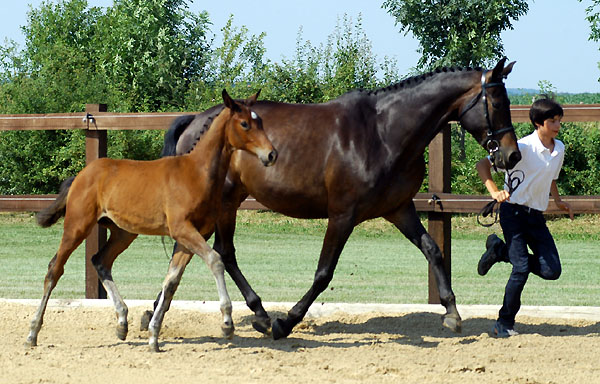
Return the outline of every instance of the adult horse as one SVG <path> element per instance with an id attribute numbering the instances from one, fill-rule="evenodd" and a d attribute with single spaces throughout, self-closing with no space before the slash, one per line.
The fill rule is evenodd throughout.
<path id="1" fill-rule="evenodd" d="M 237 208 L 249 194 L 271 210 L 297 218 L 328 218 L 328 224 L 313 283 L 310 289 L 290 311 L 285 319 L 277 319 L 271 327 L 274 339 L 286 337 L 303 318 L 309 307 L 330 282 L 341 252 L 354 227 L 365 220 L 382 217 L 394 224 L 406 237 L 422 251 L 432 267 L 436 279 L 441 302 L 447 310 L 442 319 L 444 325 L 457 332 L 461 331 L 461 321 L 449 279 L 443 268 L 441 251 L 421 224 L 412 200 L 422 184 L 425 168 L 424 149 L 448 121 L 457 120 L 483 146 L 488 149 L 497 166 L 510 169 L 521 159 L 510 117 L 509 102 L 503 80 L 511 72 L 514 62 L 505 67 L 505 59 L 501 59 L 493 70 L 446 68 L 421 76 L 410 78 L 392 86 L 374 91 L 353 91 L 323 104 L 290 104 L 266 101 L 257 102 L 255 108 L 262 118 L 265 131 L 281 154 L 276 165 L 266 169 L 240 151 L 233 155 L 223 193 L 222 212 L 217 222 L 214 246 L 222 256 L 226 269 L 242 292 L 248 306 L 256 315 L 254 325 L 257 330 L 268 333 L 270 320 L 259 298 L 238 268 L 233 241 Z M 166 135 L 163 155 L 183 154 L 190 150 L 203 128 L 222 107 L 216 106 L 200 114 L 184 116 L 174 122 Z"/>
<path id="2" fill-rule="evenodd" d="M 64 265 L 72 253 L 88 235 L 96 222 L 111 229 L 111 235 L 108 241 L 92 260 L 104 287 L 114 304 L 118 319 L 117 336 L 124 341 L 127 334 L 127 308 L 112 278 L 111 269 L 116 257 L 126 249 L 139 234 L 171 236 L 178 242 L 164 282 L 158 307 L 150 323 L 149 345 L 158 352 L 158 337 L 163 319 L 186 267 L 194 253 L 200 255 L 211 270 L 216 280 L 223 318 L 222 330 L 225 336 L 232 336 L 234 328 L 231 316 L 231 302 L 225 286 L 224 267 L 220 255 L 210 248 L 204 239 L 212 233 L 221 203 L 222 191 L 232 154 L 238 148 L 259 158 L 264 166 L 270 166 L 276 161 L 277 154 L 262 128 L 261 120 L 251 108 L 258 94 L 251 97 L 244 103 L 234 102 L 224 89 L 222 93 L 225 106 L 189 155 L 148 161 L 119 160 L 104 158 L 92 162 L 75 177 L 65 181 L 55 202 L 37 215 L 38 223 L 45 228 L 54 224 L 61 216 L 65 215 L 63 236 L 57 253 L 50 262 L 44 284 L 44 293 L 39 307 L 32 321 L 26 345 L 35 347 L 49 297 L 64 271 Z"/>

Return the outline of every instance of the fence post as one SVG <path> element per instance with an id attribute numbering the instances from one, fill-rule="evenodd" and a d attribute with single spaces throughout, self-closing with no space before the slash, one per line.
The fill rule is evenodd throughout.
<path id="1" fill-rule="evenodd" d="M 106 292 L 99 279 L 96 271 L 91 262 L 92 256 L 106 243 L 107 235 L 106 229 L 96 224 L 85 242 L 85 279 L 86 283 L 85 296 L 88 299 L 104 299 L 107 297 Z M 88 120 L 88 129 L 86 129 L 86 165 L 96 159 L 107 156 L 107 130 L 96 130 L 95 123 Z M 107 112 L 107 104 L 86 104 L 86 112 L 92 115 L 96 112 Z"/>
<path id="2" fill-rule="evenodd" d="M 451 137 L 450 124 L 447 124 L 441 131 L 432 141 L 429 146 L 429 192 L 433 194 L 436 193 L 451 193 Z M 443 212 L 428 212 L 428 231 L 442 252 L 444 268 L 450 280 L 451 278 L 451 220 L 452 214 Z M 437 288 L 437 283 L 431 267 L 429 265 L 428 278 L 429 292 L 428 303 L 433 304 L 440 304 L 439 292 Z"/>

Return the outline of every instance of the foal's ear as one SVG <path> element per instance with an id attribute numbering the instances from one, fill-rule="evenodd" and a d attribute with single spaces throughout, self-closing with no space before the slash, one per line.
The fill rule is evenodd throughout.
<path id="1" fill-rule="evenodd" d="M 250 107 L 255 104 L 257 100 L 259 95 L 260 95 L 261 89 L 259 89 L 256 93 L 250 96 L 246 99 L 245 104 L 249 107 Z"/>
<path id="2" fill-rule="evenodd" d="M 223 101 L 226 107 L 230 109 L 231 111 L 236 112 L 240 112 L 241 110 L 240 106 L 231 98 L 225 89 L 223 89 L 222 94 Z"/>

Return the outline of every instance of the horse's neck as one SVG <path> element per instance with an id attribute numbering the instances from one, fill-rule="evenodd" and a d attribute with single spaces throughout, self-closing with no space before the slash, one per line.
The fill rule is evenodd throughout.
<path id="1" fill-rule="evenodd" d="M 216 117 L 210 127 L 201 137 L 189 155 L 191 160 L 196 163 L 196 169 L 200 172 L 206 169 L 208 173 L 214 187 L 220 188 L 224 182 L 231 157 L 232 151 L 226 140 L 226 124 L 228 120 L 229 112 L 225 111 Z"/>
<path id="2" fill-rule="evenodd" d="M 392 89 L 384 90 L 382 94 L 378 96 L 378 108 L 383 114 L 388 114 L 386 119 L 388 123 L 378 128 L 386 143 L 394 145 L 399 149 L 410 148 L 412 152 L 420 156 L 424 151 L 426 147 L 448 121 L 452 114 L 458 107 L 458 100 L 473 89 L 474 81 L 482 75 L 476 71 L 456 71 L 454 72 L 443 72 L 434 74 L 424 80 L 411 80 L 419 82 L 415 85 L 405 85 L 401 83 Z"/>

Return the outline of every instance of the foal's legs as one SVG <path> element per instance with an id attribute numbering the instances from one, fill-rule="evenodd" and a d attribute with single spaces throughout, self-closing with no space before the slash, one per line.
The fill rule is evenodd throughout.
<path id="1" fill-rule="evenodd" d="M 117 329 L 116 331 L 118 339 L 125 340 L 128 332 L 128 320 L 127 322 L 128 309 L 113 280 L 111 270 L 114 262 L 118 255 L 122 253 L 139 235 L 122 230 L 113 224 L 109 226 L 111 233 L 107 242 L 98 253 L 92 257 L 92 262 L 105 289 L 106 289 L 108 296 L 113 302 L 117 316 Z"/>
<path id="2" fill-rule="evenodd" d="M 444 269 L 442 255 L 438 246 L 422 225 L 418 217 L 414 205 L 411 201 L 410 204 L 385 217 L 389 221 L 395 225 L 406 237 L 422 251 L 432 268 L 438 287 L 438 291 L 440 294 L 440 301 L 447 311 L 443 318 L 443 325 L 456 332 L 461 332 L 462 321 L 457 309 L 454 294 L 452 290 L 450 281 Z"/>
<path id="3" fill-rule="evenodd" d="M 36 346 L 39 332 L 43 323 L 43 319 L 49 298 L 58 281 L 64 272 L 64 266 L 71 254 L 82 242 L 87 236 L 91 230 L 94 224 L 93 218 L 88 218 L 86 223 L 85 218 L 81 220 L 72 220 L 68 215 L 65 218 L 63 234 L 59 248 L 56 254 L 51 260 L 48 266 L 48 270 L 44 282 L 44 290 L 41 302 L 31 322 L 30 331 L 26 341 L 25 346 Z"/>
<path id="4" fill-rule="evenodd" d="M 302 320 L 311 305 L 321 292 L 325 290 L 332 279 L 340 255 L 346 242 L 353 230 L 353 225 L 354 221 L 351 214 L 343 214 L 329 218 L 328 225 L 318 264 L 313 283 L 310 289 L 294 307 L 288 312 L 288 316 L 285 320 L 279 319 L 275 320 L 272 327 L 273 338 L 278 339 L 289 336 L 294 326 Z"/>
<path id="5" fill-rule="evenodd" d="M 222 330 L 225 337 L 232 337 L 234 329 L 231 313 L 232 313 L 232 304 L 226 289 L 224 275 L 224 266 L 218 253 L 210 248 L 200 233 L 196 231 L 190 223 L 184 224 L 177 224 L 178 234 L 174 234 L 174 237 L 177 242 L 175 252 L 171 260 L 168 273 L 163 284 L 163 289 L 157 306 L 149 326 L 150 334 L 149 345 L 154 351 L 159 351 L 158 342 L 158 337 L 164 316 L 169 307 L 176 290 L 186 267 L 194 253 L 200 255 L 213 273 L 216 281 L 220 302 L 220 306 L 223 317 L 223 321 Z"/>

